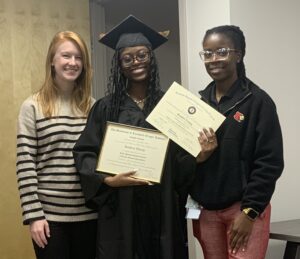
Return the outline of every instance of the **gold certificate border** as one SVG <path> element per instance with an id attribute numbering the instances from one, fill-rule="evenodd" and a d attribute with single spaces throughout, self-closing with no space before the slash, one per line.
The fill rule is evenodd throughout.
<path id="1" fill-rule="evenodd" d="M 164 167 L 167 153 L 169 145 L 169 138 L 160 132 L 156 130 L 118 123 L 108 121 L 107 123 L 105 132 L 99 156 L 96 171 L 112 174 L 116 175 L 115 174 L 127 172 L 136 169 L 140 169 L 134 177 L 157 183 L 160 183 L 162 174 Z M 108 162 L 103 160 L 108 159 L 108 154 L 113 154 L 111 157 L 118 153 L 120 157 L 120 152 L 124 152 L 122 154 L 126 156 L 126 149 L 121 145 L 127 145 L 123 143 L 119 145 L 116 141 L 114 145 L 111 144 L 115 141 L 109 133 L 113 130 L 120 132 L 122 135 L 125 131 L 129 135 L 131 134 L 139 136 L 143 135 L 152 138 L 151 145 L 152 146 L 148 148 L 154 148 L 156 142 L 161 146 L 156 148 L 155 152 L 160 152 L 154 155 L 159 155 L 159 159 L 152 161 L 151 165 L 143 169 L 135 167 L 129 168 L 126 161 L 115 160 L 109 161 L 113 164 L 110 169 L 107 164 Z M 135 148 L 135 141 L 129 143 L 133 146 L 130 148 Z M 149 165 L 149 157 L 145 158 L 141 157 L 141 159 L 146 159 L 146 161 Z M 137 140 L 143 142 L 142 137 Z M 149 174 L 155 176 L 153 177 L 149 177 Z M 155 141 L 158 137 L 159 141 Z M 121 147 L 117 151 L 116 148 Z M 136 147 L 138 150 L 138 145 Z"/>

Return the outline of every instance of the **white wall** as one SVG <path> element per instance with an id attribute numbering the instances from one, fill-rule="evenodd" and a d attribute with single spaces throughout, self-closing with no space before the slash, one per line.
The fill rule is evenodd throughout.
<path id="1" fill-rule="evenodd" d="M 246 56 L 245 61 L 247 76 L 268 92 L 276 103 L 282 127 L 284 142 L 285 168 L 282 176 L 279 180 L 272 201 L 272 221 L 300 218 L 300 211 L 298 199 L 300 196 L 299 189 L 300 175 L 299 171 L 298 154 L 299 142 L 297 133 L 300 132 L 300 122 L 298 114 L 297 99 L 300 93 L 297 77 L 300 67 L 300 53 L 299 49 L 300 35 L 299 31 L 300 21 L 299 15 L 300 9 L 300 1 L 296 0 L 242 0 L 232 0 L 228 1 L 216 0 L 180 0 L 180 19 L 186 17 L 186 32 L 181 28 L 180 35 L 184 35 L 180 44 L 186 44 L 187 48 L 186 53 L 186 67 L 182 68 L 182 81 L 187 82 L 187 86 L 193 93 L 205 87 L 210 80 L 206 73 L 203 65 L 200 60 L 197 52 L 202 48 L 201 43 L 205 30 L 217 25 L 228 24 L 233 24 L 241 27 L 246 37 Z M 284 242 L 271 240 L 266 259 L 281 259 L 284 249 Z M 195 255 L 197 259 L 202 257 L 199 255 Z M 185 33 L 188 40 L 185 39 Z"/>
<path id="2" fill-rule="evenodd" d="M 279 180 L 272 201 L 272 221 L 300 218 L 300 211 L 298 199 L 300 197 L 299 188 L 300 177 L 299 170 L 298 154 L 299 143 L 298 134 L 300 131 L 300 122 L 298 114 L 299 107 L 296 107 L 298 97 L 300 93 L 297 77 L 300 67 L 299 63 L 300 57 L 299 46 L 300 36 L 299 32 L 300 20 L 299 16 L 300 8 L 300 2 L 297 0 L 288 0 L 284 1 L 276 0 L 267 0 L 263 1 L 255 0 L 242 1 L 236 0 L 231 0 L 231 19 L 232 23 L 238 24 L 243 30 L 246 36 L 247 42 L 247 52 L 246 65 L 248 76 L 256 82 L 270 94 L 276 103 L 282 127 L 284 142 L 285 168 L 282 176 Z M 268 258 L 279 259 L 283 253 L 285 243 L 271 240 L 268 251 Z"/>

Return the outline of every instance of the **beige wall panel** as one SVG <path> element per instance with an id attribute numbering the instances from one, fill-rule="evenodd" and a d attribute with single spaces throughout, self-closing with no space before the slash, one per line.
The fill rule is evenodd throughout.
<path id="1" fill-rule="evenodd" d="M 44 78 L 44 68 L 46 54 L 50 41 L 55 33 L 62 30 L 73 30 L 79 33 L 85 40 L 90 49 L 89 6 L 89 0 L 21 0 L 0 0 L 0 103 L 0 155 L 1 159 L 0 168 L 0 180 L 1 184 L 0 201 L 0 255 L 1 259 L 29 259 L 34 258 L 28 227 L 22 225 L 20 203 L 17 188 L 15 167 L 16 145 L 16 128 L 17 116 L 21 103 L 32 93 L 38 90 Z"/>
<path id="2" fill-rule="evenodd" d="M 31 91 L 31 62 L 35 60 L 31 59 L 32 55 L 31 42 L 31 21 L 30 6 L 25 5 L 27 1 L 18 1 L 18 4 L 14 4 L 12 7 L 12 11 L 11 15 L 12 19 L 11 29 L 12 41 L 12 50 L 13 64 L 12 62 L 13 70 L 13 87 L 15 95 L 16 100 L 20 102 L 30 95 Z"/>
<path id="3" fill-rule="evenodd" d="M 53 32 L 48 32 L 48 27 L 45 21 L 45 9 L 48 7 L 45 5 L 45 1 L 36 0 L 32 0 L 31 11 L 30 9 L 31 15 L 31 36 L 27 39 L 31 44 L 31 55 L 30 60 L 31 66 L 31 70 L 30 74 L 31 78 L 31 91 L 36 92 L 40 87 L 44 78 L 44 70 L 43 72 L 45 62 L 46 54 L 48 47 L 49 43 L 51 39 L 46 36 Z"/>

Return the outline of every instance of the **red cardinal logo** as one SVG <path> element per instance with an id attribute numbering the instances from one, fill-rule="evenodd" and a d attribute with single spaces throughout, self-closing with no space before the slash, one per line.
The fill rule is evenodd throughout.
<path id="1" fill-rule="evenodd" d="M 237 111 L 234 116 L 233 116 L 235 120 L 239 122 L 243 121 L 245 117 L 244 116 L 243 114 L 238 111 Z"/>

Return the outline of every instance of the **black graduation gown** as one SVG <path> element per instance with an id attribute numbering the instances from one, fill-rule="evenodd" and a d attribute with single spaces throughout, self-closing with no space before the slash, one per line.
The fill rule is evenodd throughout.
<path id="1" fill-rule="evenodd" d="M 150 186 L 143 186 L 112 188 L 102 182 L 106 175 L 95 171 L 98 155 L 104 132 L 109 104 L 109 97 L 105 97 L 95 103 L 89 115 L 86 127 L 74 148 L 74 156 L 77 169 L 80 174 L 81 182 L 87 205 L 98 210 L 99 214 L 98 222 L 97 259 L 182 259 L 187 258 L 187 249 L 185 241 L 183 213 L 187 187 L 193 180 L 195 159 L 189 155 L 172 142 L 170 144 L 161 183 Z M 128 97 L 124 97 L 120 110 L 118 121 L 120 123 L 147 128 L 152 128 L 145 120 L 146 116 L 142 110 Z"/>

